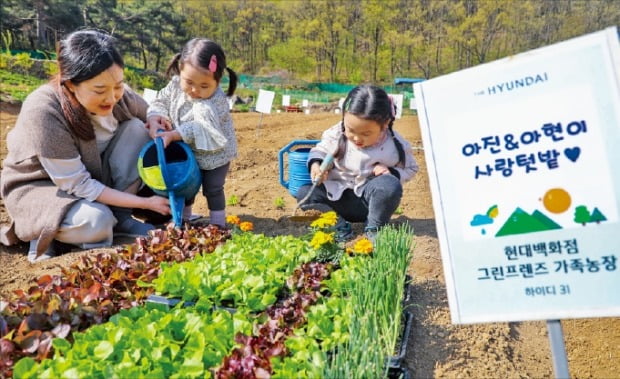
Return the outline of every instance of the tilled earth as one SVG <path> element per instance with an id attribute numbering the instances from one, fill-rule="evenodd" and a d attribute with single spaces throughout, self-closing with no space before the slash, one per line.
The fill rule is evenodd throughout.
<path id="1" fill-rule="evenodd" d="M 395 128 L 417 148 L 415 155 L 421 169 L 417 176 L 405 186 L 405 194 L 401 204 L 402 215 L 394 216 L 393 221 L 412 225 L 415 232 L 414 256 L 408 272 L 413 276 L 409 306 L 414 320 L 405 362 L 414 378 L 545 378 L 554 376 L 545 322 L 495 323 L 468 325 L 451 325 L 450 317 L 429 186 L 417 117 L 406 116 L 395 123 Z M 339 115 L 318 112 L 309 114 L 275 113 L 261 116 L 257 113 L 233 113 L 239 144 L 239 155 L 232 165 L 226 184 L 227 198 L 237 197 L 239 203 L 226 209 L 229 214 L 235 214 L 245 221 L 253 221 L 255 233 L 300 235 L 307 232 L 307 223 L 293 222 L 286 217 L 293 213 L 295 200 L 279 182 L 278 151 L 293 140 L 319 139 L 322 131 L 338 121 Z M 620 318 L 562 320 L 571 377 L 576 378 L 620 378 Z M 94 251 L 74 251 L 40 264 L 32 265 L 25 259 L 26 243 L 8 248 L 0 245 L 0 296 L 6 296 L 13 290 L 27 287 L 32 280 L 43 274 L 58 273 L 60 265 L 68 265 L 83 254 L 93 254 Z M 20 106 L 0 102 L 1 145 L 0 160 L 6 156 L 6 134 L 14 124 Z M 200 195 L 194 207 L 194 213 L 208 214 L 205 201 Z M 0 221 L 7 221 L 8 216 L 4 207 L 0 202 Z M 119 239 L 114 243 L 123 244 L 132 241 Z M 284 201 L 284 207 L 277 206 L 280 199 Z M 360 231 L 361 225 L 355 225 L 356 231 Z M 600 289 L 606 291 L 618 289 Z"/>

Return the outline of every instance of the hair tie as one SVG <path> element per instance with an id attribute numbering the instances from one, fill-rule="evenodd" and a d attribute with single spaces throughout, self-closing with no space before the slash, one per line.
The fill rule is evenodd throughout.
<path id="1" fill-rule="evenodd" d="M 210 59 L 208 69 L 210 72 L 215 73 L 217 70 L 217 58 L 215 54 L 213 54 Z"/>
<path id="2" fill-rule="evenodd" d="M 395 108 L 392 96 L 388 96 L 390 104 L 390 112 L 392 117 L 395 118 L 396 114 L 395 113 Z"/>

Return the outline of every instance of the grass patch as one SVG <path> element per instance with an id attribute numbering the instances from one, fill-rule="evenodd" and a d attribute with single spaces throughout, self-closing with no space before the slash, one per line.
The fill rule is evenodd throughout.
<path id="1" fill-rule="evenodd" d="M 46 79 L 41 79 L 31 76 L 14 73 L 4 69 L 0 69 L 0 93 L 0 98 L 5 99 L 7 98 L 16 100 L 23 102 L 28 94 L 47 81 Z"/>

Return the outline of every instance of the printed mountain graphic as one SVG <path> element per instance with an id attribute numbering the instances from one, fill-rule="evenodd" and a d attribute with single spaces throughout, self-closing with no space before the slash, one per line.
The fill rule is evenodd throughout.
<path id="1" fill-rule="evenodd" d="M 496 234 L 496 237 L 503 236 L 535 232 L 558 229 L 562 229 L 562 227 L 536 209 L 531 215 L 527 213 L 520 208 L 516 208 L 508 219 Z"/>

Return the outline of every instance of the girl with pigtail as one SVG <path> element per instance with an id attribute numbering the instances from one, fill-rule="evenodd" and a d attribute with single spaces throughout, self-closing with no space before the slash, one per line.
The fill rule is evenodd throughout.
<path id="1" fill-rule="evenodd" d="M 147 112 L 147 127 L 152 138 L 161 137 L 166 147 L 170 142 L 181 140 L 189 145 L 194 153 L 202 175 L 202 190 L 208 204 L 210 223 L 223 227 L 225 223 L 225 200 L 224 185 L 231 161 L 237 156 L 237 143 L 229 106 L 226 96 L 232 96 L 237 86 L 237 74 L 226 65 L 226 58 L 223 49 L 216 43 L 208 39 L 194 38 L 185 44 L 181 52 L 174 56 L 166 71 L 171 80 L 158 94 L 156 98 L 150 105 Z M 219 85 L 224 72 L 227 71 L 230 79 L 226 95 Z M 191 218 L 191 205 L 186 205 L 183 216 L 185 220 Z M 192 203 L 194 199 L 189 199 L 188 203 Z"/>
<path id="2" fill-rule="evenodd" d="M 342 121 L 325 131 L 322 135 L 321 141 L 310 151 L 307 163 L 312 180 L 320 182 L 309 197 L 300 207 L 305 210 L 316 209 L 324 212 L 332 210 L 339 215 L 336 227 L 336 239 L 340 242 L 345 242 L 354 236 L 349 222 L 365 222 L 365 235 L 373 241 L 379 228 L 388 223 L 393 213 L 399 206 L 403 191 L 402 184 L 411 179 L 418 171 L 418 166 L 413 156 L 411 145 L 398 133 L 393 130 L 396 109 L 392 100 L 383 89 L 370 85 L 361 85 L 350 91 L 343 104 Z M 322 173 L 319 166 L 330 154 L 334 156 L 333 165 L 329 169 Z M 300 187 L 297 193 L 298 201 L 305 198 L 311 188 L 311 184 Z"/>

